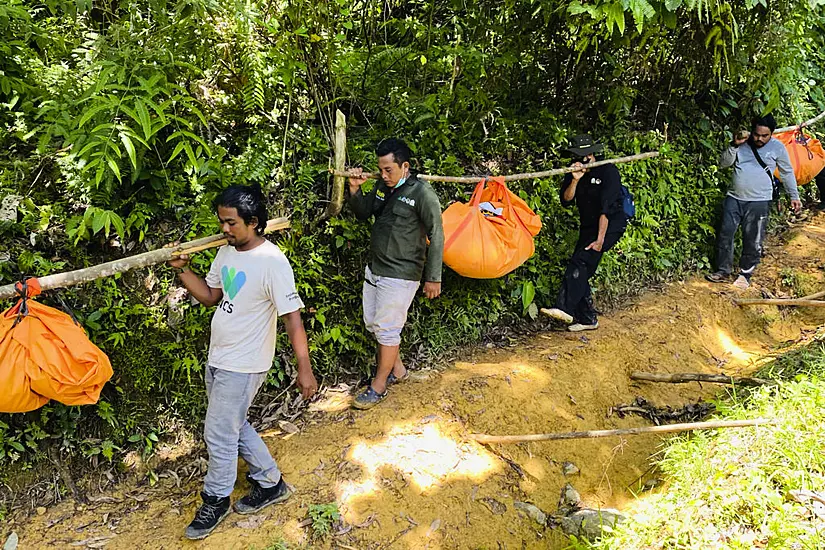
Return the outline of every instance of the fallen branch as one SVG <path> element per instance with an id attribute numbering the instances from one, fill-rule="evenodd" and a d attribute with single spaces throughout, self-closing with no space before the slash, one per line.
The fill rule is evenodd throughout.
<path id="1" fill-rule="evenodd" d="M 655 433 L 669 433 L 707 429 L 732 428 L 775 424 L 775 420 L 764 419 L 686 423 L 623 429 L 587 431 L 557 433 L 499 436 L 484 434 L 469 434 L 468 439 L 487 444 L 496 443 L 514 443 L 540 441 L 594 438 Z"/>
<path id="2" fill-rule="evenodd" d="M 816 293 L 799 298 L 801 300 L 813 300 L 821 298 L 825 296 L 825 291 L 821 291 Z"/>
<path id="3" fill-rule="evenodd" d="M 546 171 L 508 175 L 502 178 L 506 181 L 512 181 L 542 178 L 570 173 L 577 170 L 571 167 L 565 167 Z M 654 151 L 640 154 L 598 161 L 587 165 L 588 168 L 593 168 L 604 165 L 624 163 L 657 157 L 660 153 Z M 419 174 L 418 178 L 429 181 L 447 182 L 456 183 L 476 183 L 485 176 L 443 176 L 437 175 Z M 347 171 L 343 171 L 330 169 L 330 173 L 338 177 L 351 177 L 355 175 Z M 367 179 L 375 179 L 378 174 L 370 173 L 364 173 L 360 175 Z"/>
<path id="4" fill-rule="evenodd" d="M 821 300 L 803 299 L 740 299 L 735 301 L 736 305 L 742 306 L 759 305 L 795 306 L 806 307 L 825 307 L 825 301 Z"/>
<path id="5" fill-rule="evenodd" d="M 162 263 L 180 255 L 193 253 L 225 245 L 228 240 L 221 234 L 195 240 L 172 247 L 164 248 L 108 262 L 87 268 L 40 277 L 38 280 L 43 291 L 56 288 L 62 288 L 76 285 L 136 269 Z M 290 223 L 288 218 L 277 218 L 268 221 L 265 232 L 269 233 L 288 228 Z M 16 296 L 15 283 L 0 287 L 0 299 L 8 299 Z"/>
<path id="6" fill-rule="evenodd" d="M 825 117 L 825 111 L 824 111 L 813 118 L 806 121 L 798 125 L 784 127 L 774 130 L 773 134 L 777 134 L 791 131 L 809 126 L 819 121 Z"/>
<path id="7" fill-rule="evenodd" d="M 683 373 L 661 374 L 650 373 L 638 371 L 634 371 L 630 375 L 631 380 L 638 380 L 654 382 L 672 383 L 704 382 L 748 386 L 759 386 L 772 384 L 769 380 L 749 377 L 736 377 L 725 375 L 719 375 L 696 373 Z"/>

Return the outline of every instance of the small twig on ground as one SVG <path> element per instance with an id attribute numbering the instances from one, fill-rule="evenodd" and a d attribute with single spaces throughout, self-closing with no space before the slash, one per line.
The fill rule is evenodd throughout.
<path id="1" fill-rule="evenodd" d="M 48 451 L 48 459 L 53 463 L 66 487 L 71 493 L 77 502 L 85 505 L 89 503 L 88 499 L 82 491 L 78 488 L 64 463 L 60 461 L 60 460 L 53 448 Z"/>

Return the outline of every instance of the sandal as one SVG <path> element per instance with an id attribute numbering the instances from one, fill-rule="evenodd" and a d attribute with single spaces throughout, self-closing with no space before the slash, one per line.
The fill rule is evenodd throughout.
<path id="1" fill-rule="evenodd" d="M 388 375 L 387 382 L 388 385 L 399 383 L 403 382 L 409 379 L 410 375 L 409 369 L 406 369 L 404 375 L 399 378 L 395 376 L 392 372 Z"/>
<path id="2" fill-rule="evenodd" d="M 387 391 L 381 394 L 377 392 L 369 385 L 366 390 L 356 397 L 352 403 L 352 407 L 356 409 L 365 410 L 369 409 L 380 403 L 382 401 L 387 397 L 388 393 Z"/>

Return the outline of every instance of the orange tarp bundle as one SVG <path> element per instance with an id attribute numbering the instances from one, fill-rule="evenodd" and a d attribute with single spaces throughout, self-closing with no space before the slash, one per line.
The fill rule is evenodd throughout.
<path id="1" fill-rule="evenodd" d="M 800 129 L 779 134 L 773 136 L 784 144 L 789 155 L 798 185 L 807 184 L 815 178 L 825 166 L 825 152 L 819 140 L 806 136 Z M 778 169 L 775 174 L 778 176 Z"/>
<path id="2" fill-rule="evenodd" d="M 21 298 L 16 305 L 5 311 L 0 321 L 0 389 L 0 412 L 11 413 L 35 410 L 52 399 L 68 405 L 96 404 L 103 386 L 114 375 L 108 357 L 90 341 L 82 328 L 75 323 L 68 314 L 28 299 L 40 293 L 36 279 L 29 279 L 25 285 L 17 285 L 28 298 Z"/>
<path id="3" fill-rule="evenodd" d="M 514 270 L 533 255 L 535 248 L 533 237 L 541 230 L 541 221 L 522 199 L 507 189 L 503 177 L 481 179 L 468 203 L 454 203 L 443 212 L 442 219 L 445 238 L 443 262 L 462 276 L 483 279 L 500 277 Z M 483 212 L 479 205 L 486 207 Z"/>

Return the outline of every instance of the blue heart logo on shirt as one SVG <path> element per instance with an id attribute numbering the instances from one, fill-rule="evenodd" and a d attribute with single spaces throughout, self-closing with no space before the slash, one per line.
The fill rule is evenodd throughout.
<path id="1" fill-rule="evenodd" d="M 235 268 L 228 268 L 227 266 L 223 266 L 221 271 L 223 284 L 225 292 L 228 294 L 230 299 L 234 299 L 235 297 L 244 285 L 246 281 L 246 276 L 244 271 L 236 272 Z"/>

